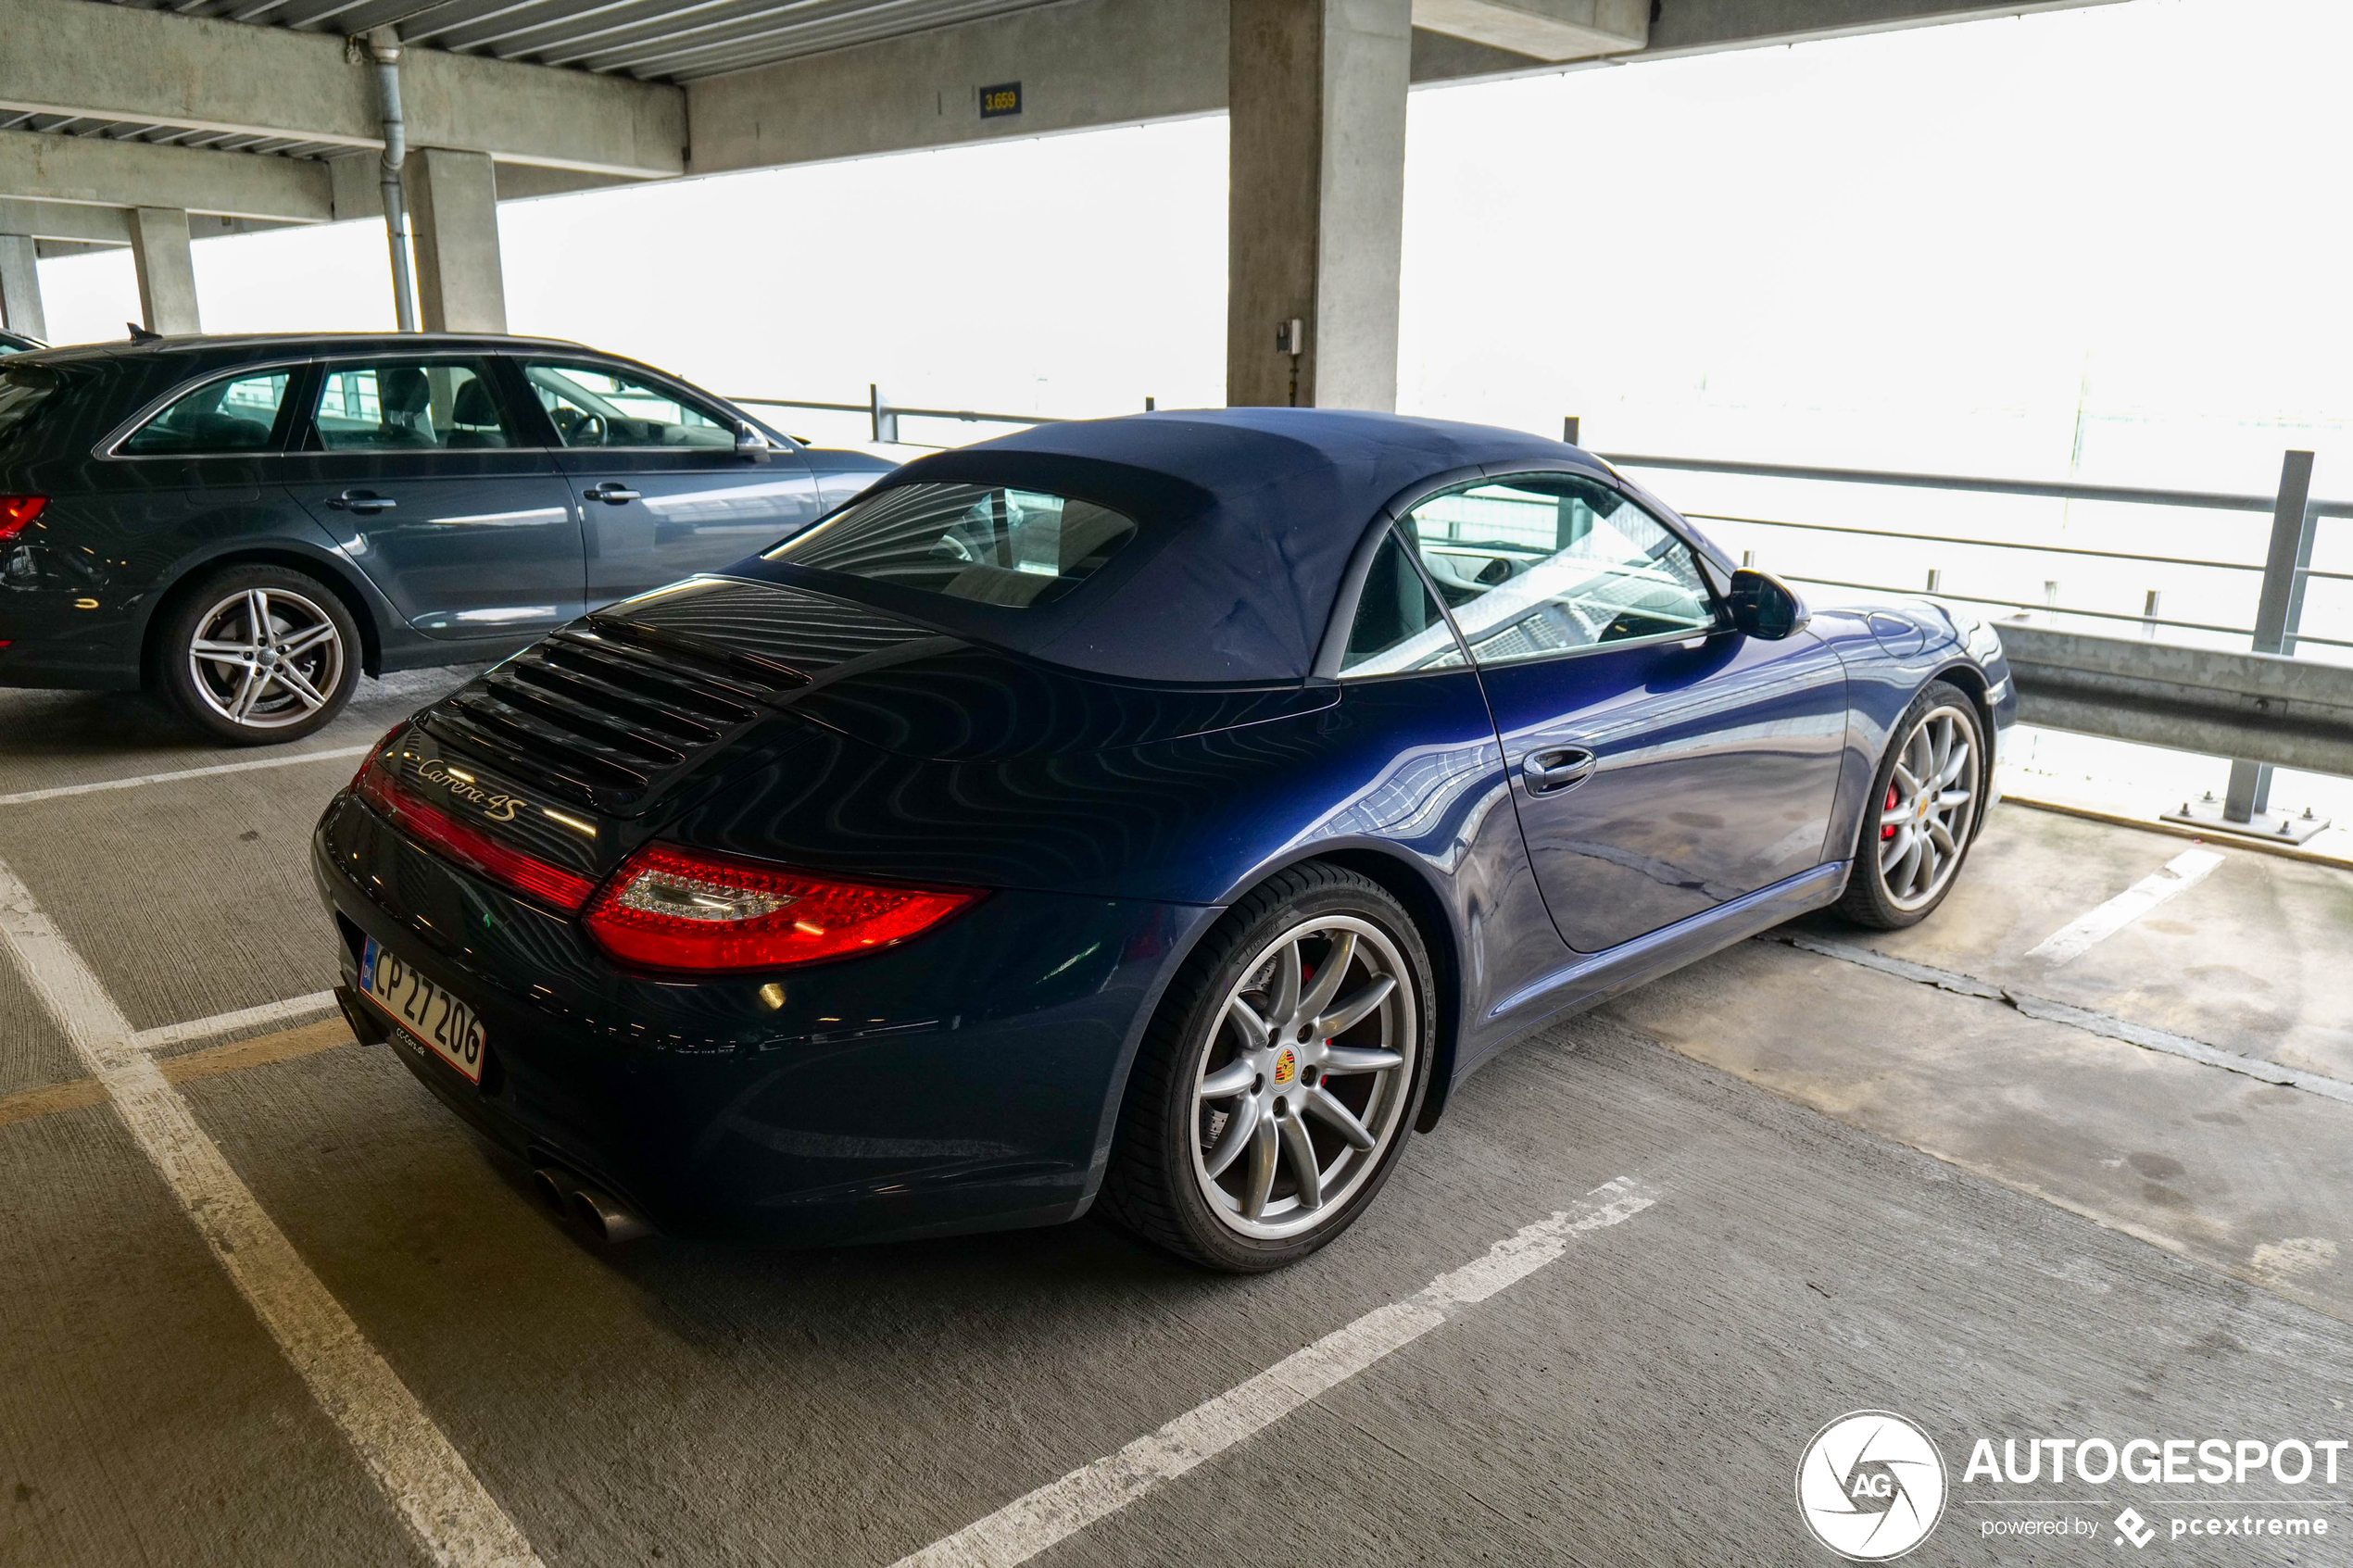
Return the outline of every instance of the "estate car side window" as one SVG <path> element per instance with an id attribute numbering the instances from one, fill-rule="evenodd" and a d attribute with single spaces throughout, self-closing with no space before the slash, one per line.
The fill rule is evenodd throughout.
<path id="1" fill-rule="evenodd" d="M 329 365 L 313 412 L 312 448 L 331 452 L 359 452 L 503 448 L 518 445 L 507 425 L 484 362 L 477 360 Z"/>
<path id="2" fill-rule="evenodd" d="M 600 368 L 552 363 L 529 363 L 523 370 L 565 447 L 699 448 L 733 450 L 736 439 L 735 424 L 647 381 L 623 376 Z"/>
<path id="3" fill-rule="evenodd" d="M 290 368 L 230 378 L 210 382 L 179 397 L 120 444 L 118 452 L 132 456 L 193 456 L 269 451 L 292 374 Z"/>
<path id="4" fill-rule="evenodd" d="M 1526 475 L 1441 495 L 1416 507 L 1401 524 L 1454 617 L 1478 664 L 1491 665 L 1547 659 L 1614 643 L 1706 633 L 1719 624 L 1715 603 L 1690 546 L 1622 494 L 1604 484 L 1572 475 Z"/>

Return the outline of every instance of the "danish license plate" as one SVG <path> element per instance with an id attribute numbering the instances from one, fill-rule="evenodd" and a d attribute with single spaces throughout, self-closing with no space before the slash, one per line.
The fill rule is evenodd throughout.
<path id="1" fill-rule="evenodd" d="M 371 938 L 364 945 L 359 974 L 360 987 L 396 1024 L 472 1082 L 480 1084 L 486 1053 L 485 1033 L 471 1009 L 446 989 Z"/>

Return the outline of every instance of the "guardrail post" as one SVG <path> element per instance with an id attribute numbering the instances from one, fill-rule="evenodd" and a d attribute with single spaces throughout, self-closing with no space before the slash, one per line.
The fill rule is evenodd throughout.
<path id="1" fill-rule="evenodd" d="M 898 413 L 887 406 L 877 383 L 870 383 L 870 409 L 873 431 L 872 440 L 878 444 L 897 444 L 900 440 Z"/>
<path id="2" fill-rule="evenodd" d="M 1564 433 L 1562 438 L 1565 444 L 1572 445 L 1580 445 L 1580 430 L 1581 420 L 1579 416 L 1566 416 L 1564 420 Z"/>
<path id="3" fill-rule="evenodd" d="M 2310 451 L 2285 451 L 2259 601 L 2252 646 L 2254 652 L 2277 655 L 2293 650 L 2293 633 L 2300 617 L 2300 592 L 2312 548 L 2309 495 L 2314 456 Z M 2226 822 L 2246 823 L 2269 809 L 2271 766 L 2235 759 L 2232 765 L 2223 815 Z"/>

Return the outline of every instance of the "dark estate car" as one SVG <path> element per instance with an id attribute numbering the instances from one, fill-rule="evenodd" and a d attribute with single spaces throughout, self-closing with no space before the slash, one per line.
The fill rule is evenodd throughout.
<path id="1" fill-rule="evenodd" d="M 320 727 L 346 702 L 359 673 L 497 659 L 596 607 L 737 558 L 802 528 L 892 466 L 867 454 L 807 448 L 673 376 L 573 344 L 506 337 L 409 334 L 157 339 L 0 358 L 0 685 L 162 690 L 197 724 L 230 742 L 287 741 Z"/>
<path id="2" fill-rule="evenodd" d="M 1995 737 L 2017 704 L 1992 630 L 1927 603 L 1816 612 L 1579 449 L 1512 432 L 1367 414 L 1259 408 L 1056 425 L 919 460 L 780 546 L 587 615 L 395 729 L 317 826 L 313 872 L 344 941 L 344 1008 L 362 1039 L 393 1039 L 418 1077 L 610 1237 L 641 1229 L 818 1241 L 931 1235 L 1070 1220 L 1094 1206 L 1178 1255 L 1227 1270 L 1268 1269 L 1319 1247 L 1354 1220 L 1455 1085 L 1510 1037 L 1815 908 L 1889 927 L 1922 919 L 1948 892 L 1991 797 Z"/>

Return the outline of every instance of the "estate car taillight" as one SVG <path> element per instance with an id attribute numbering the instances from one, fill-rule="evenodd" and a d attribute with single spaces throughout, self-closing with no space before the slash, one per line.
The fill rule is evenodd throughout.
<path id="1" fill-rule="evenodd" d="M 847 957 L 903 942 L 938 924 L 979 900 L 979 891 L 851 882 L 656 844 L 633 855 L 598 895 L 585 922 L 591 936 L 606 952 L 622 961 L 648 968 L 702 972 L 765 970 Z"/>
<path id="2" fill-rule="evenodd" d="M 512 848 L 423 800 L 398 782 L 386 764 L 388 734 L 353 783 L 354 793 L 388 819 L 398 831 L 497 883 L 569 911 L 577 911 L 586 904 L 595 888 L 594 880 Z"/>
<path id="3" fill-rule="evenodd" d="M 34 495 L 0 495 L 0 542 L 12 540 L 41 515 L 48 503 L 48 496 Z"/>

